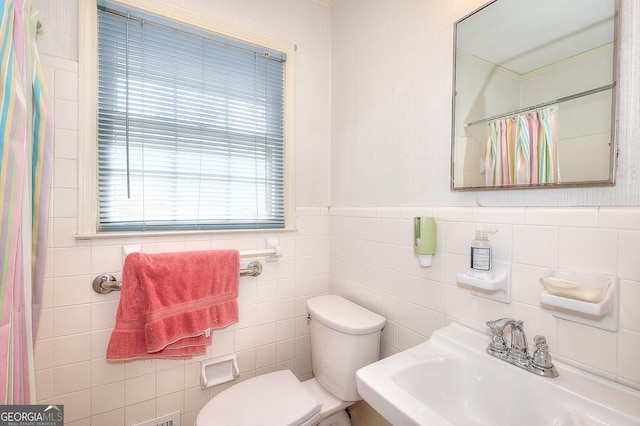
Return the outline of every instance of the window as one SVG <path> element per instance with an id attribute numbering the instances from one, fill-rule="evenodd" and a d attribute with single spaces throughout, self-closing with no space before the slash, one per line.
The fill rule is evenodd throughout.
<path id="1" fill-rule="evenodd" d="M 99 231 L 197 230 L 208 229 L 272 229 L 285 227 L 285 74 L 286 54 L 159 19 L 150 15 L 112 5 L 100 0 L 98 15 L 98 39 L 97 214 Z"/>

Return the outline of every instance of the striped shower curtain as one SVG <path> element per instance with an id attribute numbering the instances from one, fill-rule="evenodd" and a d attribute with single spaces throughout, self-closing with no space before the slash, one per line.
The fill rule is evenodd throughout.
<path id="1" fill-rule="evenodd" d="M 520 185 L 541 185 L 561 182 L 558 159 L 557 115 L 558 106 L 552 106 L 530 111 L 523 114 L 505 117 L 489 122 L 489 135 L 487 140 L 485 164 L 487 186 Z"/>
<path id="2" fill-rule="evenodd" d="M 35 394 L 33 360 L 33 339 L 38 319 L 43 284 L 49 199 L 53 156 L 53 116 L 35 46 L 35 37 L 38 14 L 32 12 L 30 0 L 2 0 L 0 28 L 0 76 L 2 80 L 0 96 L 0 198 L 2 202 L 0 219 L 0 404 L 24 404 L 35 403 Z"/>

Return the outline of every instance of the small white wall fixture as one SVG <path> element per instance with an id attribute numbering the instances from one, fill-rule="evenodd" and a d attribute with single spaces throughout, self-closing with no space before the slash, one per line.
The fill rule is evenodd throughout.
<path id="1" fill-rule="evenodd" d="M 458 285 L 466 286 L 471 288 L 471 293 L 477 296 L 509 304 L 511 299 L 510 263 L 498 261 L 494 261 L 490 277 L 486 278 L 479 278 L 472 275 L 468 272 L 457 274 L 457 281 Z"/>
<path id="2" fill-rule="evenodd" d="M 583 288 L 588 288 L 595 280 L 606 282 L 607 288 L 603 298 L 596 301 L 588 301 L 557 294 L 553 294 L 548 289 L 541 294 L 541 303 L 545 306 L 550 307 L 555 317 L 613 332 L 618 331 L 619 305 L 619 286 L 617 277 L 612 276 L 591 274 L 569 271 L 556 270 L 551 272 L 549 276 L 543 277 L 543 281 L 550 276 L 560 276 L 569 285 L 574 284 L 577 293 Z"/>

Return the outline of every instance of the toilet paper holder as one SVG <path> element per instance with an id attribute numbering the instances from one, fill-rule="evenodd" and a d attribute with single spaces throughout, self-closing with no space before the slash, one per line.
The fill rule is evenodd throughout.
<path id="1" fill-rule="evenodd" d="M 201 363 L 201 388 L 203 389 L 235 380 L 239 375 L 239 371 L 236 353 L 212 359 Z"/>

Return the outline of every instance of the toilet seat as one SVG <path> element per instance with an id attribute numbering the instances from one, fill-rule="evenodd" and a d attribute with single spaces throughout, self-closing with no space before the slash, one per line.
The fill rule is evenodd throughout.
<path id="1" fill-rule="evenodd" d="M 321 405 L 311 394 L 307 389 L 293 374 L 290 370 L 283 370 L 254 377 L 239 383 L 223 391 L 210 400 L 200 411 L 196 419 L 196 426 L 217 425 L 252 426 L 256 425 L 267 426 L 302 426 L 313 425 L 320 417 Z"/>
<path id="2" fill-rule="evenodd" d="M 345 409 L 355 402 L 350 402 L 342 401 L 323 388 L 316 378 L 312 378 L 303 382 L 302 383 L 310 393 L 321 405 L 321 417 L 325 418 Z"/>

